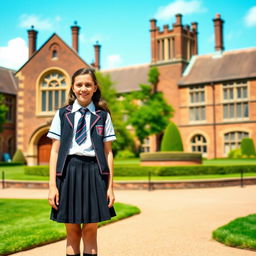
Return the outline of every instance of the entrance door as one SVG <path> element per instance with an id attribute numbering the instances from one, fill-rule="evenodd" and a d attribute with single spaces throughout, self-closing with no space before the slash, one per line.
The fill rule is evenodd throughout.
<path id="1" fill-rule="evenodd" d="M 46 137 L 46 134 L 45 134 L 39 139 L 38 146 L 38 165 L 47 165 L 49 164 L 50 156 L 51 147 L 52 141 L 50 138 Z"/>

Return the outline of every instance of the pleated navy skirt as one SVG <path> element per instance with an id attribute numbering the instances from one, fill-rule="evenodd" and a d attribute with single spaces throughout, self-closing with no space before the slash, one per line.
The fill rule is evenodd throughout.
<path id="1" fill-rule="evenodd" d="M 58 210 L 51 209 L 50 219 L 62 223 L 75 223 L 79 224 L 84 223 L 93 223 L 108 220 L 116 215 L 114 207 L 108 208 L 107 193 L 108 175 L 101 175 L 95 157 L 90 157 L 74 155 L 69 155 L 62 176 L 57 176 L 56 179 L 57 187 L 59 191 L 59 203 Z"/>

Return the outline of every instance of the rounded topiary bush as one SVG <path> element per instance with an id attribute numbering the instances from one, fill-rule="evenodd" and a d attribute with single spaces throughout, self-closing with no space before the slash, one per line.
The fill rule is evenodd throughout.
<path id="1" fill-rule="evenodd" d="M 172 122 L 170 122 L 165 131 L 164 134 L 161 145 L 161 151 L 183 151 L 183 146 L 181 136 L 177 126 Z"/>
<path id="2" fill-rule="evenodd" d="M 20 149 L 17 149 L 13 157 L 12 162 L 14 162 L 26 164 L 26 159 L 23 153 Z"/>
<path id="3" fill-rule="evenodd" d="M 252 139 L 250 138 L 243 138 L 241 142 L 241 151 L 242 155 L 250 156 L 252 155 L 256 155 L 255 150 L 254 143 Z"/>

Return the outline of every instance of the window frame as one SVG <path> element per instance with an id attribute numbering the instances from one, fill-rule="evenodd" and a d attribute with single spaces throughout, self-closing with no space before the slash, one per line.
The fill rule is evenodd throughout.
<path id="1" fill-rule="evenodd" d="M 57 67 L 53 67 L 43 71 L 38 77 L 36 85 L 37 86 L 36 95 L 36 116 L 38 117 L 42 117 L 53 116 L 58 108 L 64 104 L 59 103 L 58 107 L 54 105 L 55 98 L 55 91 L 60 91 L 58 92 L 64 91 L 65 93 L 65 98 L 64 103 L 67 99 L 68 93 L 70 86 L 70 78 L 66 71 L 63 70 Z M 62 75 L 64 77 L 66 84 L 65 88 L 60 86 L 49 90 L 49 87 L 44 88 L 46 89 L 41 89 L 43 88 L 42 84 L 44 79 L 49 75 L 53 74 L 54 73 L 58 73 Z M 49 91 L 54 92 L 53 94 L 52 92 L 52 109 L 50 112 L 47 108 L 48 101 L 46 99 L 46 111 L 42 111 L 42 103 L 43 105 L 42 98 L 42 91 L 49 92 Z M 59 97 L 61 103 L 61 93 L 60 93 Z M 53 81 L 55 79 L 53 79 L 49 81 Z"/>

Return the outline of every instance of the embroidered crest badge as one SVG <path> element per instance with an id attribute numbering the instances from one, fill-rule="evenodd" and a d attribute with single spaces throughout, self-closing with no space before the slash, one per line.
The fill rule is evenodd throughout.
<path id="1" fill-rule="evenodd" d="M 103 136 L 104 130 L 104 129 L 103 125 L 96 125 L 96 131 L 98 135 Z"/>

